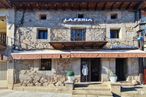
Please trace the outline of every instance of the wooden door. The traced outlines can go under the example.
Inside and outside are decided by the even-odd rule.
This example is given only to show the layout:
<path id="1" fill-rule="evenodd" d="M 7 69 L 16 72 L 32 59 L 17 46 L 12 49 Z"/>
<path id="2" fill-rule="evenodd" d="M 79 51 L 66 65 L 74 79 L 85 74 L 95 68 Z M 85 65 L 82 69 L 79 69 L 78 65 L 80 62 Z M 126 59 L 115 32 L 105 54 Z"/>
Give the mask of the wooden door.
<path id="1" fill-rule="evenodd" d="M 91 80 L 92 82 L 96 81 L 100 81 L 101 70 L 100 59 L 91 59 Z"/>
<path id="2" fill-rule="evenodd" d="M 146 69 L 144 69 L 144 84 L 146 84 Z"/>
<path id="3" fill-rule="evenodd" d="M 117 58 L 116 61 L 116 74 L 118 79 L 116 80 L 121 81 L 125 81 L 126 80 L 127 66 L 127 60 L 123 58 Z"/>

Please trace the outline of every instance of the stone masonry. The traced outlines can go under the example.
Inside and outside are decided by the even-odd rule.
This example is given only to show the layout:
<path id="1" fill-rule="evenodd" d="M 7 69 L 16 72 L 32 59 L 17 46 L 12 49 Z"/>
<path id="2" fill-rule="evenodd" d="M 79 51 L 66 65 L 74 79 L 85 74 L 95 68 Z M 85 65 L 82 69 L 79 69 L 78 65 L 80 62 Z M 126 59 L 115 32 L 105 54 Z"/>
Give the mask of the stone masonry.
<path id="1" fill-rule="evenodd" d="M 49 49 L 53 49 L 53 48 L 49 43 L 49 42 L 54 41 L 70 41 L 71 37 L 70 33 L 72 28 L 86 28 L 86 41 L 103 41 L 106 39 L 107 43 L 108 42 L 106 46 L 103 48 L 108 49 L 115 47 L 126 46 L 137 47 L 137 40 L 134 39 L 138 36 L 134 28 L 136 24 L 134 21 L 134 12 L 126 11 L 73 11 L 69 10 L 63 11 L 56 11 L 52 10 L 48 11 L 44 10 L 28 11 L 17 10 L 16 13 L 15 17 L 16 16 L 15 20 L 16 24 L 16 31 L 15 35 L 16 39 L 15 44 L 17 49 L 23 50 L 30 50 Z M 52 59 L 52 70 L 50 71 L 41 71 L 39 70 L 40 64 L 40 60 L 16 60 L 14 64 L 15 64 L 15 75 L 16 83 L 19 82 L 24 86 L 47 86 L 51 85 L 58 86 L 64 86 L 64 84 L 67 79 L 65 73 L 66 75 L 67 69 L 68 70 L 72 69 L 75 73 L 76 78 L 76 82 L 79 82 L 81 73 L 80 68 L 81 59 Z M 91 25 L 85 24 L 87 25 L 82 25 L 78 24 L 70 25 L 68 26 L 63 23 L 64 18 L 72 18 L 77 17 L 78 12 L 79 13 L 83 13 L 85 18 L 93 18 L 95 23 Z M 102 69 L 101 80 L 104 81 L 108 81 L 109 75 L 110 74 L 104 71 L 105 68 L 109 69 L 113 72 L 115 72 L 115 59 L 110 59 L 108 60 L 105 58 L 101 59 L 102 65 Z M 137 65 L 138 60 L 133 60 L 128 59 L 128 67 L 127 80 L 130 81 L 134 79 L 138 80 L 138 63 Z M 48 31 L 48 39 L 44 40 L 37 39 L 37 33 L 38 29 L 47 29 Z M 111 28 L 116 29 L 120 29 L 120 35 L 119 39 L 110 39 L 110 30 Z M 115 20 L 111 20 L 110 21 L 109 16 L 111 12 L 115 12 L 119 14 L 119 18 Z M 39 20 L 39 15 L 42 14 L 47 14 L 47 20 Z M 129 68 L 132 64 L 133 68 Z"/>
<path id="2" fill-rule="evenodd" d="M 16 61 L 16 67 L 17 69 L 15 71 L 16 82 L 21 82 L 19 83 L 23 86 L 47 86 L 51 85 L 56 86 L 63 86 L 65 85 L 65 81 L 67 81 L 66 76 L 66 74 L 67 70 L 71 70 L 73 64 L 74 66 L 76 61 L 75 59 L 70 60 L 72 59 L 56 59 L 54 60 L 53 61 L 52 70 L 50 71 L 43 71 L 39 70 L 40 64 L 40 60 L 24 60 Z M 80 75 L 76 73 L 79 71 L 75 68 L 78 71 L 75 73 L 77 77 L 76 78 L 76 82 L 80 81 L 78 79 L 78 75 Z M 76 67 L 78 68 L 79 65 L 77 65 L 78 63 L 77 62 Z"/>
<path id="3" fill-rule="evenodd" d="M 77 26 L 81 26 L 77 24 L 75 25 L 67 26 L 63 23 L 63 19 L 72 17 L 77 17 L 78 12 L 79 13 L 83 13 L 84 14 L 86 18 L 93 18 L 95 23 L 96 24 L 88 25 L 82 25 L 82 28 L 86 28 L 86 41 L 94 41 L 98 40 L 99 41 L 103 41 L 106 37 L 106 39 L 108 42 L 108 44 L 104 47 L 109 48 L 111 48 L 113 44 L 113 46 L 137 46 L 137 41 L 133 39 L 136 37 L 135 29 L 133 28 L 136 24 L 134 22 L 134 12 L 124 11 L 114 11 L 118 13 L 119 13 L 120 18 L 115 20 L 111 20 L 110 21 L 108 13 L 109 14 L 112 12 L 110 11 L 78 11 L 80 12 L 74 11 L 69 11 L 71 10 L 63 11 L 42 11 L 18 11 L 20 10 L 16 11 L 16 20 L 15 18 L 16 24 L 16 35 L 17 41 L 15 41 L 16 45 L 21 49 L 52 49 L 52 48 L 48 42 L 53 41 L 70 41 L 70 34 L 71 28 L 75 28 Z M 48 39 L 46 40 L 38 40 L 36 39 L 37 35 L 37 29 L 47 29 L 48 31 Z M 110 40 L 110 33 L 109 35 L 110 28 L 120 28 L 120 32 L 121 32 L 119 40 L 115 39 Z M 47 14 L 47 20 L 39 20 L 39 14 Z"/>

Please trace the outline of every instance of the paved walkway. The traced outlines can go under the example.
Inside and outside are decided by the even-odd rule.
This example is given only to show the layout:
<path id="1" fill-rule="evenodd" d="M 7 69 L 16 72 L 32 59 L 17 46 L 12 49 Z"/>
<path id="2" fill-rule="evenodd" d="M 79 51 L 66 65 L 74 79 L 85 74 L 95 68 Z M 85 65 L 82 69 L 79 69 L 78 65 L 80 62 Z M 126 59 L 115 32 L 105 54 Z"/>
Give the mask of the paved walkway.
<path id="1" fill-rule="evenodd" d="M 73 97 L 69 94 L 56 93 L 52 93 L 40 92 L 33 92 L 19 91 L 5 90 L 1 90 L 0 88 L 0 97 Z"/>

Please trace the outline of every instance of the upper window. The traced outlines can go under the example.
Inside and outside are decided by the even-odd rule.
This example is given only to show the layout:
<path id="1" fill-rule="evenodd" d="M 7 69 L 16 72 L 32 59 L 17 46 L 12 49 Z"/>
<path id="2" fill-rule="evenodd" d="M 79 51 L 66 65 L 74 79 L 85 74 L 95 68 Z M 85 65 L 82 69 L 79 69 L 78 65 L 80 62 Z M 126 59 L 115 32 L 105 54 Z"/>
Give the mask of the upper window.
<path id="1" fill-rule="evenodd" d="M 71 41 L 85 41 L 86 31 L 86 29 L 71 29 Z"/>
<path id="2" fill-rule="evenodd" d="M 78 14 L 78 18 L 84 18 L 84 15 L 82 14 Z"/>
<path id="3" fill-rule="evenodd" d="M 115 38 L 115 39 L 119 38 L 120 29 L 111 29 L 110 32 L 110 38 L 113 38 L 111 39 Z"/>
<path id="4" fill-rule="evenodd" d="M 52 63 L 51 59 L 41 59 L 41 63 L 40 70 L 51 70 L 52 68 Z"/>
<path id="5" fill-rule="evenodd" d="M 46 20 L 47 19 L 47 15 L 45 14 L 40 14 L 39 19 L 42 20 Z"/>
<path id="6" fill-rule="evenodd" d="M 111 19 L 117 19 L 118 18 L 118 14 L 116 13 L 112 13 L 110 16 Z"/>
<path id="7" fill-rule="evenodd" d="M 37 38 L 38 39 L 48 39 L 48 31 L 46 30 L 38 29 Z"/>

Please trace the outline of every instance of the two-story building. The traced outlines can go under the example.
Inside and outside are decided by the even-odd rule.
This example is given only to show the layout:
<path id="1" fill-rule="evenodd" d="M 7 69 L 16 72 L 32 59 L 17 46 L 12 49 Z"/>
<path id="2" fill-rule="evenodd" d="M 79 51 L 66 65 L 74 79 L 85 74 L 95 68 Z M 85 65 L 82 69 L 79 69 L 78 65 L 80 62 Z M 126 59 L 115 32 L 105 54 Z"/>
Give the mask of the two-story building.
<path id="1" fill-rule="evenodd" d="M 135 27 L 140 18 L 138 13 L 144 0 L 93 0 L 89 2 L 85 0 L 32 0 L 10 0 L 12 5 L 15 9 L 15 21 L 14 19 L 15 26 L 13 34 L 15 38 L 14 39 L 13 49 L 11 53 L 12 57 L 9 62 L 9 64 L 11 67 L 11 72 L 10 81 L 12 81 L 11 85 L 14 83 L 20 83 L 24 86 L 37 86 L 58 85 L 63 86 L 66 80 L 66 72 L 69 70 L 73 70 L 76 78 L 76 82 L 104 82 L 109 81 L 109 79 L 111 72 L 116 74 L 119 82 L 122 81 L 127 81 L 131 83 L 134 81 L 141 83 L 140 71 L 141 63 L 140 58 L 146 57 L 146 53 L 138 49 L 139 45 L 137 39 L 137 30 Z M 88 67 L 88 76 L 84 76 L 82 71 L 84 67 Z"/>

